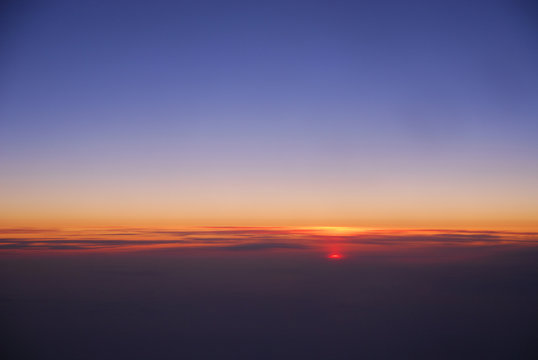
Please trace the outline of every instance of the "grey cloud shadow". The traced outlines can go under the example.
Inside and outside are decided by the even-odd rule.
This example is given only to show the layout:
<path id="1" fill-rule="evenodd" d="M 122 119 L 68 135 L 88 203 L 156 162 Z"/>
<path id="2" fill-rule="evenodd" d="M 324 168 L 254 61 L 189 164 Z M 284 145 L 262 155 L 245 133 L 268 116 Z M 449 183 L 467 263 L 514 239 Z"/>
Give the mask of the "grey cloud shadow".
<path id="1" fill-rule="evenodd" d="M 223 250 L 237 251 L 254 250 L 282 249 L 291 249 L 304 250 L 313 248 L 314 247 L 302 244 L 286 243 L 251 243 L 247 244 L 244 244 L 228 246 L 216 247 L 212 248 L 217 248 Z"/>

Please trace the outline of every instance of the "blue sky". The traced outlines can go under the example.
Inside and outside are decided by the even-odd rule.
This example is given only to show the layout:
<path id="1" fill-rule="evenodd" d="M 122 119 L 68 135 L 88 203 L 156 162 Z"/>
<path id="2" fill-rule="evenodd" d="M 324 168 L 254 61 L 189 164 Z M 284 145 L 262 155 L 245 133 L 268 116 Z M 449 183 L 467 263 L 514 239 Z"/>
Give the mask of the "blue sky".
<path id="1" fill-rule="evenodd" d="M 244 196 L 258 198 L 258 207 L 275 207 L 267 203 L 267 188 L 278 187 L 282 206 L 290 205 L 297 212 L 312 205 L 303 198 L 318 195 L 333 213 L 339 206 L 363 215 L 360 198 L 365 204 L 402 202 L 399 212 L 431 206 L 429 198 L 437 195 L 439 217 L 445 210 L 442 204 L 466 204 L 487 215 L 486 207 L 513 208 L 529 216 L 536 208 L 538 109 L 538 57 L 534 9 L 524 2 L 502 1 L 151 1 L 30 1 L 8 7 L 7 31 L 2 38 L 0 105 L 0 155 L 4 191 L 11 210 L 23 216 L 24 208 L 37 201 L 41 210 L 58 199 L 74 197 L 68 189 L 79 189 L 77 200 L 61 201 L 63 208 L 84 209 L 96 194 L 114 198 L 115 189 L 132 187 L 124 196 L 165 199 L 166 194 L 147 190 L 158 188 L 182 199 L 176 206 L 198 207 L 195 196 L 176 193 L 175 187 L 213 194 L 199 208 L 199 218 L 210 208 L 228 209 L 227 204 Z"/>

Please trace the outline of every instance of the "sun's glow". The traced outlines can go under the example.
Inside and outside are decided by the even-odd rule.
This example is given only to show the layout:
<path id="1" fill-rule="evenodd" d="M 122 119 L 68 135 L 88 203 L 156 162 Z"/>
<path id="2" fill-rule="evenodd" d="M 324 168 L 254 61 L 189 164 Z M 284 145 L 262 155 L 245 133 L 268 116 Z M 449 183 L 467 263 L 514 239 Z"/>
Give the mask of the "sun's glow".
<path id="1" fill-rule="evenodd" d="M 363 232 L 370 229 L 358 227 L 347 227 L 325 226 L 322 227 L 309 227 L 308 229 L 316 233 L 321 235 L 338 236 L 351 235 Z"/>

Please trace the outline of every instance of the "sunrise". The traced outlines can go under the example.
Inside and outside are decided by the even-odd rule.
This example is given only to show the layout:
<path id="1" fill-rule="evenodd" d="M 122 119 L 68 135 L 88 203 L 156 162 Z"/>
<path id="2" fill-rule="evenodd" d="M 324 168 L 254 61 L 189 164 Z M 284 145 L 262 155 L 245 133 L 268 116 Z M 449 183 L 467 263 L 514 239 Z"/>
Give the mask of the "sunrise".
<path id="1" fill-rule="evenodd" d="M 107 0 L 7 1 L 1 8 L 0 165 L 0 309 L 3 359 L 250 359 L 536 359 L 538 327 L 538 25 L 535 5 L 528 1 L 492 0 L 327 1 Z"/>

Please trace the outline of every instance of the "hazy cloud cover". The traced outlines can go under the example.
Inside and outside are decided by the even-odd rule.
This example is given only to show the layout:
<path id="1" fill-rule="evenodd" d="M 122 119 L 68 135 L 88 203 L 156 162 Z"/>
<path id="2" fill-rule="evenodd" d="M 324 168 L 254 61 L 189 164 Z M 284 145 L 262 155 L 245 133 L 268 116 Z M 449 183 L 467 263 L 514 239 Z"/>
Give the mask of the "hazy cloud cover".
<path id="1" fill-rule="evenodd" d="M 420 229 L 370 229 L 327 227 L 200 227 L 196 228 L 174 229 L 145 228 L 141 229 L 110 228 L 65 230 L 24 228 L 0 229 L 4 237 L 0 237 L 0 252 L 33 250 L 50 251 L 58 250 L 91 251 L 117 250 L 130 251 L 153 250 L 228 250 L 241 251 L 296 250 L 311 250 L 333 248 L 352 250 L 358 247 L 362 249 L 370 247 L 391 248 L 402 246 L 423 247 L 462 247 L 496 247 L 533 246 L 538 245 L 538 233 L 533 232 L 456 230 Z"/>

